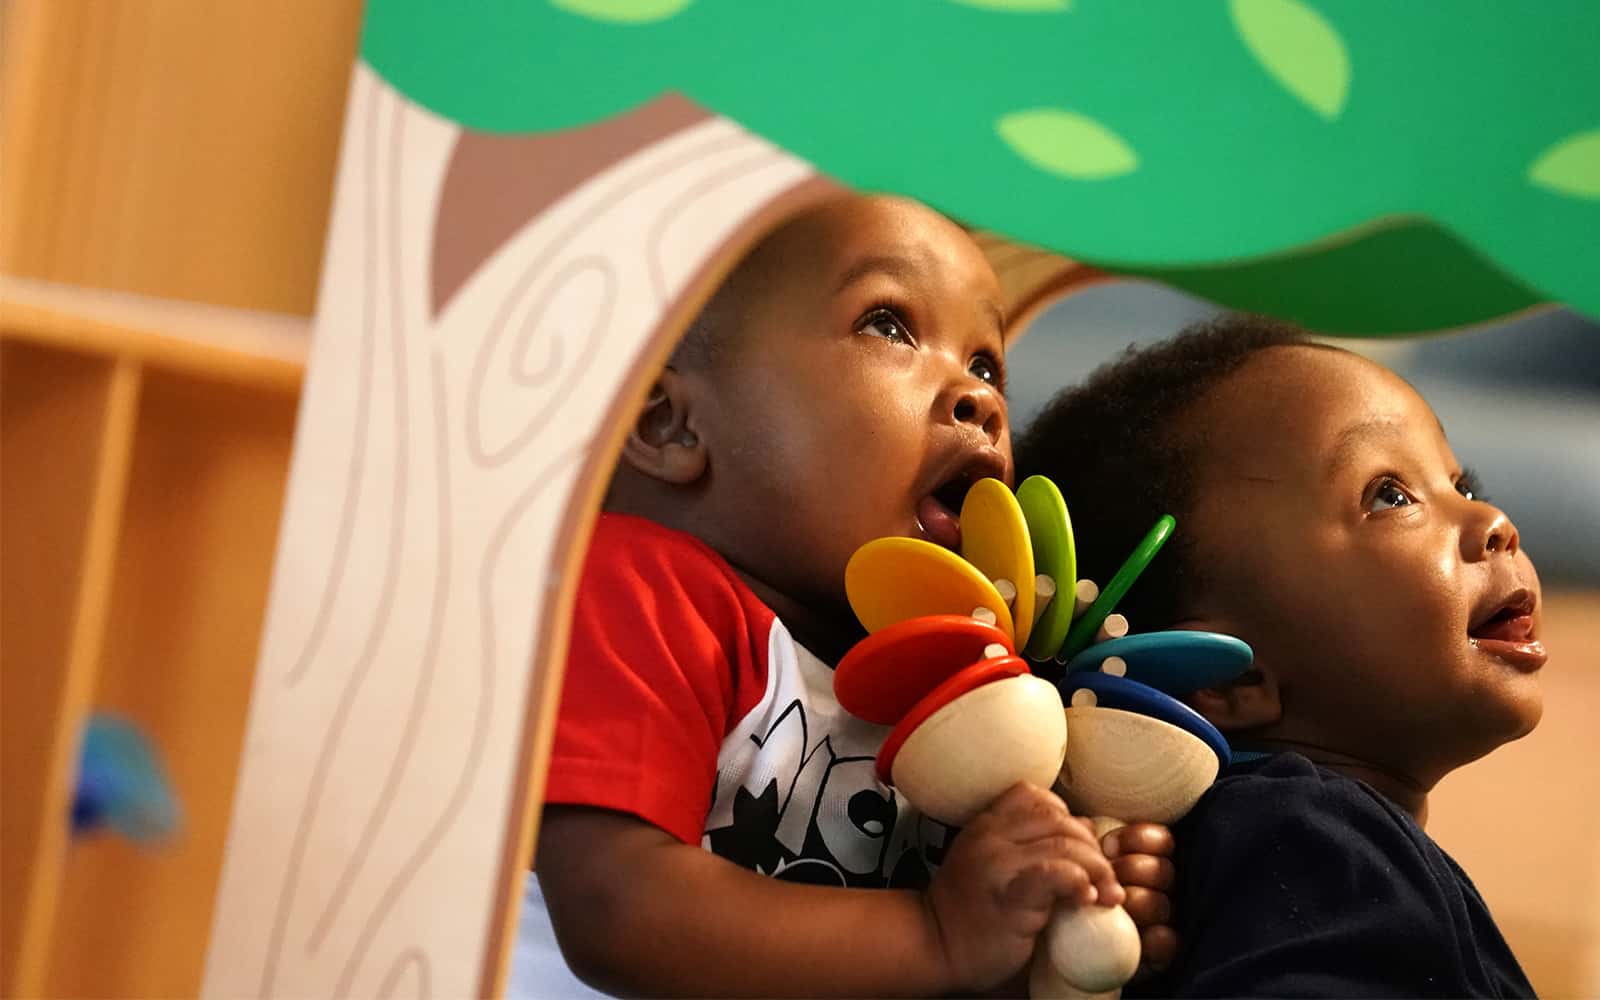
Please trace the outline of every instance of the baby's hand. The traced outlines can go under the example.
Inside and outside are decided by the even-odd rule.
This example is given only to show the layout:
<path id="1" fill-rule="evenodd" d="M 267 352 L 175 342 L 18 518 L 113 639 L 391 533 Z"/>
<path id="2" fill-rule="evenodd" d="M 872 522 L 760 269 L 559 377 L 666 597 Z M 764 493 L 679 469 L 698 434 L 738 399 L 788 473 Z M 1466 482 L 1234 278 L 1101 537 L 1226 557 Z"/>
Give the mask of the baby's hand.
<path id="1" fill-rule="evenodd" d="M 1173 849 L 1173 837 L 1167 827 L 1151 823 L 1137 823 L 1109 832 L 1101 841 L 1105 856 L 1111 860 L 1115 876 L 1126 888 L 1125 909 L 1141 930 L 1141 965 L 1153 969 L 1165 968 L 1175 957 L 1178 941 L 1176 933 L 1171 926 L 1172 908 L 1168 892 L 1174 883 L 1174 867 L 1170 859 Z"/>
<path id="2" fill-rule="evenodd" d="M 1024 968 L 1033 953 L 1035 940 L 1056 905 L 1120 904 L 1126 895 L 1087 822 L 1074 818 L 1054 792 L 1020 783 L 1011 788 L 958 834 L 925 896 L 954 980 L 967 990 L 983 990 L 1000 983 Z"/>

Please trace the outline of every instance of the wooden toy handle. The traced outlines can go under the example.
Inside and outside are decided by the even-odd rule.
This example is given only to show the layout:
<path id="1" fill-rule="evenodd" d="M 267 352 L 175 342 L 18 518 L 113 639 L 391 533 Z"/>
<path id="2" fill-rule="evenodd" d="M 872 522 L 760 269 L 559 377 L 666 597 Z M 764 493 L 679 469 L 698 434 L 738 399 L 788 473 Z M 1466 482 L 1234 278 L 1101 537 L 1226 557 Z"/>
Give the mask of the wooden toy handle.
<path id="1" fill-rule="evenodd" d="M 1087 997 L 1118 997 L 1122 986 L 1137 969 L 1141 949 L 1138 929 L 1122 907 L 1089 906 L 1057 909 L 1041 935 L 1030 972 L 1029 991 L 1034 1000 L 1080 1000 Z M 1092 820 L 1097 840 L 1127 824 L 1123 820 L 1106 817 L 1096 817 Z"/>

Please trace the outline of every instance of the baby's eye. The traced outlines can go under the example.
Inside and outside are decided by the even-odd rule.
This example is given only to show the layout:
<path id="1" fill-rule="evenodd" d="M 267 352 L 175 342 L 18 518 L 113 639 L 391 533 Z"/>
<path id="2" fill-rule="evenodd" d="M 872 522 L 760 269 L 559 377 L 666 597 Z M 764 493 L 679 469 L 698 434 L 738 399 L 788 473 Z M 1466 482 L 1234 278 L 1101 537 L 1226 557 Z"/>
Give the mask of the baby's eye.
<path id="1" fill-rule="evenodd" d="M 1383 479 L 1377 485 L 1367 509 L 1369 513 L 1376 513 L 1385 510 L 1409 505 L 1414 502 L 1394 479 Z"/>
<path id="2" fill-rule="evenodd" d="M 1458 493 L 1469 500 L 1488 501 L 1487 497 L 1483 491 L 1478 477 L 1472 469 L 1466 469 L 1455 482 L 1455 487 Z"/>
<path id="3" fill-rule="evenodd" d="M 878 308 L 869 312 L 858 325 L 857 332 L 879 337 L 897 343 L 911 343 L 911 337 L 905 324 L 893 311 L 886 308 Z"/>
<path id="4" fill-rule="evenodd" d="M 975 377 L 989 385 L 999 388 L 1003 387 L 1004 381 L 1003 367 L 996 359 L 986 354 L 982 354 L 974 357 L 969 365 L 969 372 Z"/>

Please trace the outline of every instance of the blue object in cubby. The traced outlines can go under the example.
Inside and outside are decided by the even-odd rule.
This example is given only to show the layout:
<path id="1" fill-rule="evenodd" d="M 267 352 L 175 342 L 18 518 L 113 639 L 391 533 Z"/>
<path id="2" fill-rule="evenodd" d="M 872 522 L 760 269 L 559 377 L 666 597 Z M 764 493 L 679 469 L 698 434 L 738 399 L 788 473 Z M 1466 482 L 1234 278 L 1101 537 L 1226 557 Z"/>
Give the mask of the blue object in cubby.
<path id="1" fill-rule="evenodd" d="M 131 722 L 112 715 L 98 713 L 90 717 L 85 727 L 71 813 L 73 834 L 85 834 L 106 826 L 134 841 L 153 842 L 172 836 L 180 825 L 180 806 L 151 743 Z"/>

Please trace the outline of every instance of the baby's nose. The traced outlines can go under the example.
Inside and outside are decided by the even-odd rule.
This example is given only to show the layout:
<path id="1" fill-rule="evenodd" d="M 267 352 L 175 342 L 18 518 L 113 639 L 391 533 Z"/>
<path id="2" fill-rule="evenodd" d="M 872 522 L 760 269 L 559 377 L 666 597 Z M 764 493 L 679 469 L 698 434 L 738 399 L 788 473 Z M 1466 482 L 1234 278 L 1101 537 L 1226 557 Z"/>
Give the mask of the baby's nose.
<path id="1" fill-rule="evenodd" d="M 1469 558 L 1487 558 L 1496 554 L 1514 555 L 1520 550 L 1520 535 L 1515 525 L 1506 513 L 1491 505 L 1484 504 L 1479 521 L 1465 535 Z"/>
<path id="2" fill-rule="evenodd" d="M 986 385 L 970 385 L 957 390 L 951 403 L 951 416 L 956 423 L 971 424 L 980 428 L 992 443 L 998 443 L 1005 429 L 1005 404 L 996 389 Z"/>

